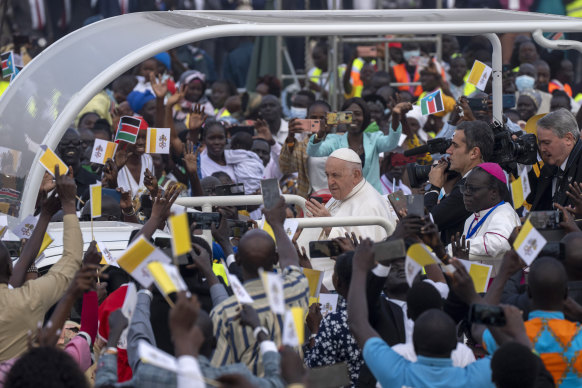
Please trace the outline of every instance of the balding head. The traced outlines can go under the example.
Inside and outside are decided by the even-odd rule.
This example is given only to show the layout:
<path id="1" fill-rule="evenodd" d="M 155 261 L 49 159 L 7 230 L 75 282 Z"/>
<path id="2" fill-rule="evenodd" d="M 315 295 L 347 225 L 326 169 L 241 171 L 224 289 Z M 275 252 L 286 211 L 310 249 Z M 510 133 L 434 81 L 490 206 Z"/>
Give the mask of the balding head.
<path id="1" fill-rule="evenodd" d="M 355 186 L 363 180 L 362 168 L 361 164 L 347 161 L 330 156 L 326 162 L 325 170 L 329 189 L 334 199 L 339 200 L 345 199 L 350 193 Z"/>
<path id="2" fill-rule="evenodd" d="M 561 242 L 565 248 L 565 259 L 563 263 L 569 280 L 574 281 L 582 280 L 582 232 L 578 232 L 574 233 L 569 233 L 564 237 L 562 238 Z"/>
<path id="3" fill-rule="evenodd" d="M 12 273 L 12 262 L 9 251 L 2 241 L 0 241 L 0 284 L 8 283 L 9 280 Z"/>
<path id="4" fill-rule="evenodd" d="M 456 347 L 456 330 L 454 321 L 448 315 L 442 311 L 437 309 L 430 309 L 421 314 L 415 321 L 413 336 L 413 342 L 416 353 L 420 356 L 444 358 L 449 358 L 452 352 Z"/>
<path id="5" fill-rule="evenodd" d="M 543 257 L 534 261 L 531 267 L 528 279 L 529 286 L 528 290 L 528 294 L 532 301 L 532 309 L 551 311 L 562 311 L 564 301 L 567 297 L 567 277 L 565 269 L 561 262 L 551 257 Z"/>
<path id="6" fill-rule="evenodd" d="M 253 279 L 258 277 L 258 271 L 260 267 L 269 272 L 278 261 L 278 255 L 276 251 L 275 243 L 271 236 L 262 230 L 254 229 L 244 234 L 239 243 L 239 247 L 236 256 L 236 262 L 243 268 L 243 276 L 245 280 Z"/>

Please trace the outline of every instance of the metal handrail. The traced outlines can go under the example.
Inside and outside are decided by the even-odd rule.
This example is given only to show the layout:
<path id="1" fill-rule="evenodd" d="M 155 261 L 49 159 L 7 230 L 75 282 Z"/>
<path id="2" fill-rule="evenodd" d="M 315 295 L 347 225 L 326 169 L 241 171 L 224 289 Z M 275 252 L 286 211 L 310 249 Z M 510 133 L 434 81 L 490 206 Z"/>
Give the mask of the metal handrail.
<path id="1" fill-rule="evenodd" d="M 259 205 L 263 204 L 263 199 L 262 195 L 234 195 L 232 196 L 216 196 L 194 197 L 181 197 L 176 200 L 176 204 L 188 207 L 202 207 L 203 212 L 210 212 L 213 206 L 231 206 L 254 205 Z M 288 194 L 284 194 L 285 202 L 288 204 L 292 204 L 301 208 L 305 215 L 306 211 L 305 205 L 306 199 L 300 196 Z"/>
<path id="2" fill-rule="evenodd" d="M 348 217 L 319 217 L 297 218 L 299 228 L 331 227 L 344 226 L 355 226 L 378 225 L 386 229 L 387 235 L 391 235 L 394 230 L 395 226 L 385 218 L 377 216 L 350 216 Z"/>

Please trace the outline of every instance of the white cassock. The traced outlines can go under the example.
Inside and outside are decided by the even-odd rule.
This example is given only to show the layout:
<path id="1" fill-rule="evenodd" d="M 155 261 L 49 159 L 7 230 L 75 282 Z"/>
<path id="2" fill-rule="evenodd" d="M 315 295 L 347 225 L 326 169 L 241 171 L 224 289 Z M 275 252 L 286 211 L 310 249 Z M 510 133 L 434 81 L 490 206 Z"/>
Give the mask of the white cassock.
<path id="1" fill-rule="evenodd" d="M 506 202 L 498 206 L 485 219 L 468 241 L 470 242 L 469 260 L 480 262 L 484 264 L 493 265 L 491 276 L 494 277 L 501 264 L 502 259 L 505 253 L 511 249 L 508 239 L 515 227 L 521 225 L 520 219 L 512 205 Z M 479 222 L 493 208 L 488 208 L 472 215 L 465 221 L 463 235 L 468 236 L 469 228 L 474 228 Z M 452 254 L 452 249 L 450 243 L 447 248 L 449 254 Z"/>
<path id="2" fill-rule="evenodd" d="M 326 207 L 332 216 L 338 217 L 361 216 L 378 216 L 387 219 L 395 227 L 396 223 L 396 219 L 390 209 L 390 205 L 386 199 L 371 185 L 364 178 L 360 183 L 356 185 L 344 200 L 337 200 L 332 198 L 326 205 Z M 327 237 L 323 231 L 319 240 L 326 240 L 341 237 L 345 237 L 346 232 L 350 233 L 354 232 L 358 236 L 365 238 L 370 238 L 376 242 L 384 240 L 388 235 L 383 227 L 376 225 L 371 225 L 367 226 L 353 226 L 333 227 Z"/>

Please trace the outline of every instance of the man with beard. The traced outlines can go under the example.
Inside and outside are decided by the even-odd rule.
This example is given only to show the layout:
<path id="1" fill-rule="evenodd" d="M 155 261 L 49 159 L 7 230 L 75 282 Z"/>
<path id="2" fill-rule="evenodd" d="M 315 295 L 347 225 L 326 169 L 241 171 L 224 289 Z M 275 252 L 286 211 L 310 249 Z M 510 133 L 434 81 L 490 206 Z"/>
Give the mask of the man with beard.
<path id="1" fill-rule="evenodd" d="M 90 185 L 95 183 L 98 181 L 98 177 L 85 169 L 81 165 L 81 157 L 82 147 L 80 134 L 74 128 L 68 128 L 57 147 L 56 152 L 66 165 L 72 167 L 75 181 L 77 188 L 77 196 L 80 197 L 87 193 Z"/>

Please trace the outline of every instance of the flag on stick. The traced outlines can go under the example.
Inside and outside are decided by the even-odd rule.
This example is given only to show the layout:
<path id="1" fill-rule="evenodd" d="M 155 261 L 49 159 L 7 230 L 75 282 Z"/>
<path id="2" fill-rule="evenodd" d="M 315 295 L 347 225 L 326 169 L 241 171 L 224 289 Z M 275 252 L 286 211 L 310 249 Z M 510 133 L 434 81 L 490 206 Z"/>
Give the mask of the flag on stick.
<path id="1" fill-rule="evenodd" d="M 304 341 L 304 309 L 300 307 L 292 307 L 291 309 L 286 311 L 285 316 L 283 330 L 282 344 L 287 345 L 293 347 L 301 346 Z"/>
<path id="2" fill-rule="evenodd" d="M 175 266 L 170 264 L 157 262 L 151 262 L 146 266 L 151 274 L 158 289 L 163 295 L 168 296 L 172 293 L 188 290 L 187 286 L 180 274 L 178 268 Z"/>
<path id="3" fill-rule="evenodd" d="M 191 247 L 190 230 L 188 223 L 187 213 L 183 211 L 183 213 L 171 216 L 168 221 L 172 235 L 172 252 L 174 257 L 178 257 L 191 251 Z"/>
<path id="4" fill-rule="evenodd" d="M 139 236 L 127 249 L 121 257 L 117 261 L 118 265 L 128 273 L 144 287 L 148 287 L 152 284 L 154 280 L 147 268 L 147 264 L 154 261 L 159 261 L 165 263 L 169 263 L 170 259 L 158 248 L 149 243 L 143 236 Z"/>
<path id="5" fill-rule="evenodd" d="M 35 228 L 38 221 L 38 218 L 32 215 L 29 215 L 19 224 L 11 231 L 18 237 L 19 240 L 26 239 L 30 239 L 31 236 Z"/>
<path id="6" fill-rule="evenodd" d="M 529 219 L 527 219 L 515 240 L 513 244 L 513 247 L 522 260 L 529 266 L 534 260 L 542 249 L 546 245 L 547 241 L 533 225 Z"/>
<path id="7" fill-rule="evenodd" d="M 484 63 L 476 60 L 472 68 L 469 76 L 467 82 L 474 85 L 482 91 L 485 90 L 488 80 L 492 73 L 492 68 Z"/>
<path id="8" fill-rule="evenodd" d="M 117 149 L 118 144 L 104 140 L 99 139 L 95 139 L 95 140 L 90 160 L 91 163 L 94 163 L 104 165 L 109 158 L 114 159 L 114 156 Z"/>
<path id="9" fill-rule="evenodd" d="M 523 204 L 525 200 L 531 192 L 531 189 L 526 168 L 524 167 L 520 173 L 519 177 L 512 182 L 511 183 L 511 190 L 513 203 L 515 209 L 519 209 Z"/>
<path id="10" fill-rule="evenodd" d="M 405 260 L 405 267 L 406 279 L 410 287 L 411 287 L 414 279 L 422 269 L 425 266 L 432 264 L 439 264 L 439 260 L 435 257 L 433 255 L 424 244 L 417 243 L 410 246 L 407 252 Z"/>
<path id="11" fill-rule="evenodd" d="M 273 313 L 283 315 L 285 314 L 285 299 L 284 295 L 283 282 L 281 278 L 278 274 L 271 272 L 266 272 L 260 269 L 260 274 L 263 284 L 265 290 L 269 301 L 269 304 Z"/>
<path id="12" fill-rule="evenodd" d="M 16 73 L 16 69 L 14 61 L 14 56 L 12 51 L 8 51 L 1 54 L 0 55 L 1 62 L 2 78 L 5 78 L 12 75 Z"/>
<path id="13" fill-rule="evenodd" d="M 147 132 L 146 147 L 146 152 L 149 153 L 165 154 L 169 154 L 170 148 L 170 128 L 148 128 Z"/>
<path id="14" fill-rule="evenodd" d="M 68 173 L 68 167 L 49 147 L 45 145 L 41 145 L 40 147 L 43 151 L 40 157 L 39 161 L 44 168 L 54 177 L 55 175 L 55 166 L 58 165 L 59 167 L 59 172 L 62 176 Z"/>
<path id="15" fill-rule="evenodd" d="M 124 141 L 133 144 L 136 142 L 138 135 L 139 130 L 142 125 L 142 119 L 136 117 L 130 116 L 123 116 L 120 120 L 115 139 L 115 142 Z"/>
<path id="16" fill-rule="evenodd" d="M 101 217 L 102 213 L 102 183 L 97 183 L 90 185 L 90 192 L 91 214 L 91 219 Z"/>
<path id="17" fill-rule="evenodd" d="M 422 115 L 427 115 L 436 113 L 444 111 L 444 105 L 442 97 L 442 93 L 440 89 L 428 95 L 421 99 L 421 109 Z"/>

